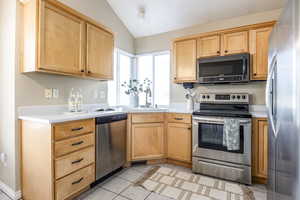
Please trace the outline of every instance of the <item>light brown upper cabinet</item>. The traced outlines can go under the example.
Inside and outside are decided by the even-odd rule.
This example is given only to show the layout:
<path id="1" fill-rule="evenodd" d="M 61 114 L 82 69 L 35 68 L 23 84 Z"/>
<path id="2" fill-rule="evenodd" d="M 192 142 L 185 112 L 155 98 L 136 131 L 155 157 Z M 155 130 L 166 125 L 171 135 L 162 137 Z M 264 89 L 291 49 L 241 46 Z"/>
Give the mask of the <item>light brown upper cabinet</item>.
<path id="1" fill-rule="evenodd" d="M 219 56 L 221 52 L 220 51 L 220 35 L 215 35 L 213 36 L 202 37 L 198 39 L 197 40 L 197 58 L 207 57 L 218 56 Z"/>
<path id="2" fill-rule="evenodd" d="M 179 41 L 174 43 L 173 50 L 173 64 L 175 72 L 175 75 L 174 80 L 176 83 L 191 82 L 195 82 L 196 80 L 196 65 L 197 53 L 196 51 L 197 47 L 196 43 L 196 39 L 191 39 L 193 40 Z"/>
<path id="3" fill-rule="evenodd" d="M 41 27 L 40 38 L 41 36 L 40 45 L 40 65 L 38 65 L 38 69 L 56 72 L 60 72 L 70 74 L 75 74 L 80 75 L 84 67 L 83 59 L 84 47 L 84 38 L 85 26 L 84 21 L 48 3 L 43 1 L 43 11 L 41 14 Z"/>
<path id="4" fill-rule="evenodd" d="M 96 78 L 107 79 L 113 79 L 113 55 L 114 40 L 113 36 L 109 33 L 93 25 L 88 24 L 87 27 L 87 73 L 91 76 Z"/>
<path id="5" fill-rule="evenodd" d="M 23 16 L 23 34 L 21 46 L 21 72 L 43 72 L 56 74 L 67 75 L 104 80 L 108 80 L 113 79 L 113 60 L 114 36 L 112 32 L 105 27 L 91 19 L 55 0 L 29 0 L 22 4 Z"/>
<path id="6" fill-rule="evenodd" d="M 233 54 L 244 53 L 248 52 L 248 31 L 241 31 L 243 32 L 238 32 L 226 33 L 222 35 L 222 50 L 221 55 L 228 55 Z"/>
<path id="7" fill-rule="evenodd" d="M 275 25 L 276 21 L 268 22 L 257 24 L 210 32 L 181 37 L 173 40 L 173 49 L 172 53 L 173 57 L 173 65 L 175 73 L 174 83 L 197 82 L 197 58 L 201 58 L 217 56 L 223 56 L 242 53 L 250 53 L 253 60 L 250 67 L 251 75 L 251 80 L 266 80 L 268 56 L 268 39 L 273 26 Z"/>
<path id="8" fill-rule="evenodd" d="M 250 53 L 252 57 L 252 65 L 251 76 L 251 80 L 265 80 L 267 79 L 268 69 L 268 60 L 269 42 L 269 38 L 272 31 L 273 27 L 265 27 L 267 28 L 262 28 L 251 30 L 250 31 Z"/>

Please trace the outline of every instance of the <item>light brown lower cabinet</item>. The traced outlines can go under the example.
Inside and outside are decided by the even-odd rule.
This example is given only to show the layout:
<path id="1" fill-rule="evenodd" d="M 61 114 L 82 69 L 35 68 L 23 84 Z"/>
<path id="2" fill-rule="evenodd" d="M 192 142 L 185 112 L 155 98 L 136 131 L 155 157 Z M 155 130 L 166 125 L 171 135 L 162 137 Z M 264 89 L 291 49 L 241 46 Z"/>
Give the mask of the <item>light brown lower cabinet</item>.
<path id="1" fill-rule="evenodd" d="M 132 160 L 140 160 L 159 159 L 164 157 L 164 123 L 144 123 L 140 124 L 133 124 L 132 127 Z"/>
<path id="2" fill-rule="evenodd" d="M 177 123 L 168 123 L 167 132 L 167 157 L 174 160 L 186 162 L 191 163 L 191 153 L 192 149 L 191 144 L 192 146 L 191 124 Z"/>
<path id="3" fill-rule="evenodd" d="M 95 181 L 95 120 L 92 119 L 55 124 L 49 124 L 30 121 L 21 121 L 21 178 L 22 200 L 60 200 L 71 199 L 84 190 L 89 188 L 90 184 Z"/>
<path id="4" fill-rule="evenodd" d="M 266 183 L 268 176 L 268 123 L 266 118 L 254 118 L 252 124 L 253 124 L 252 139 L 252 174 L 254 181 L 255 182 L 262 183 Z"/>

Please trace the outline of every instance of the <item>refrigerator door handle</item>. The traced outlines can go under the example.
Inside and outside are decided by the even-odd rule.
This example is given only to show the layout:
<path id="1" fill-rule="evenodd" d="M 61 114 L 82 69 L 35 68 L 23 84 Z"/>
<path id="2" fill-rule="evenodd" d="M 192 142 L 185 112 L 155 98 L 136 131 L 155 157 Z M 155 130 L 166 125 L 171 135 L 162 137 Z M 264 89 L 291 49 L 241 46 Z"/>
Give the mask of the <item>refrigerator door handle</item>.
<path id="1" fill-rule="evenodd" d="M 272 60 L 270 67 L 270 72 L 269 70 L 266 86 L 266 105 L 268 117 L 270 122 L 271 128 L 274 134 L 275 138 L 277 137 L 277 134 L 275 126 L 274 121 L 272 110 L 272 106 L 273 106 L 271 103 L 272 95 L 273 95 L 271 91 L 271 83 L 273 75 L 275 71 L 275 68 L 277 60 L 277 56 L 276 53 Z"/>

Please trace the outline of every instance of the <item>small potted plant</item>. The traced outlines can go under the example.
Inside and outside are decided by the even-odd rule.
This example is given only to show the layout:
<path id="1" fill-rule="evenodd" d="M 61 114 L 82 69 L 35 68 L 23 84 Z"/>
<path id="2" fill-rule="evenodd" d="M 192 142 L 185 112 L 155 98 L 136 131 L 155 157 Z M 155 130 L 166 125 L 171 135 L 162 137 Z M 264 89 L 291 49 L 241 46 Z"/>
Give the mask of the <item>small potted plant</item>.
<path id="1" fill-rule="evenodd" d="M 130 105 L 134 107 L 138 107 L 139 105 L 139 94 L 147 91 L 145 90 L 150 87 L 151 82 L 147 77 L 142 83 L 136 79 L 132 79 L 127 82 L 127 81 L 124 82 L 120 85 L 125 88 L 125 94 L 129 95 L 130 97 Z"/>

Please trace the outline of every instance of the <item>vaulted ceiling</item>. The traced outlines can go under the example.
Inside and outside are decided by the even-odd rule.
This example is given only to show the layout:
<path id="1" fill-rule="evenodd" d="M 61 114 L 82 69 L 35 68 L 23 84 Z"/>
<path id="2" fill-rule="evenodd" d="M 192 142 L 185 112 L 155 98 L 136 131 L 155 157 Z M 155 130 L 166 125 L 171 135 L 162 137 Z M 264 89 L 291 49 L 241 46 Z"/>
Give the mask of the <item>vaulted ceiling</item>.
<path id="1" fill-rule="evenodd" d="M 115 12 L 135 37 L 140 37 L 152 35 L 179 29 L 205 23 L 212 21 L 235 17 L 260 12 L 282 8 L 284 4 L 285 0 L 107 0 L 107 1 Z"/>

